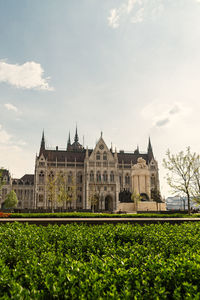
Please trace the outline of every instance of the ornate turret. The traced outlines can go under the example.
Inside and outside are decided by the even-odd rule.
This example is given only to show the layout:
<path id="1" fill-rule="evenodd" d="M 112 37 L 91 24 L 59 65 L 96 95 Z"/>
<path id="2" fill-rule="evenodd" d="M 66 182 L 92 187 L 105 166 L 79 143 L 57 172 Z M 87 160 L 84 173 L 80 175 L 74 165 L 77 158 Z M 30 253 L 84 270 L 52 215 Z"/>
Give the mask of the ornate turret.
<path id="1" fill-rule="evenodd" d="M 41 143 L 39 155 L 41 155 L 45 150 L 45 143 L 44 130 L 43 130 Z"/>
<path id="2" fill-rule="evenodd" d="M 151 159 L 154 158 L 153 154 L 153 150 L 152 149 L 150 137 L 149 136 L 148 149 L 148 155 L 149 161 L 153 160 Z"/>
<path id="3" fill-rule="evenodd" d="M 79 139 L 78 136 L 77 130 L 77 126 L 76 125 L 76 130 L 74 140 L 75 143 L 77 143 Z"/>
<path id="4" fill-rule="evenodd" d="M 78 137 L 77 127 L 76 125 L 76 130 L 74 139 L 74 143 L 71 145 L 71 149 L 77 151 L 83 150 L 83 146 L 78 142 L 79 138 Z"/>

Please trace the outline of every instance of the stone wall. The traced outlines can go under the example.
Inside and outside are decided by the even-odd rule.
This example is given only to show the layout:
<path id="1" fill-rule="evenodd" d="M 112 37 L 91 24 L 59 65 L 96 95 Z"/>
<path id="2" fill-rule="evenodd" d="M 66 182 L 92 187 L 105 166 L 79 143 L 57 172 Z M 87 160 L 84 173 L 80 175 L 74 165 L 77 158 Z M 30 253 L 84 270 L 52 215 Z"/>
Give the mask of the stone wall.
<path id="1" fill-rule="evenodd" d="M 139 202 L 137 206 L 137 211 L 166 211 L 166 205 L 165 203 L 147 202 Z M 128 212 L 136 212 L 136 210 L 135 203 L 119 203 L 117 209 L 117 211 Z"/>

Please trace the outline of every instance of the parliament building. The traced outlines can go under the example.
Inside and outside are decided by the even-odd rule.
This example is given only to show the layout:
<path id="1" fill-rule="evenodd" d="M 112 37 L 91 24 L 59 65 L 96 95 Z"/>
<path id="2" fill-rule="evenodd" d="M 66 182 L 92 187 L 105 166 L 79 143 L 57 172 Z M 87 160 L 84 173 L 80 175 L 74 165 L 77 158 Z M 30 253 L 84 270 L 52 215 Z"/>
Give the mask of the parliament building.
<path id="1" fill-rule="evenodd" d="M 8 173 L 6 173 L 7 183 L 4 187 L 1 202 L 2 204 L 6 194 L 5 189 L 9 190 L 14 189 L 17 194 L 19 202 L 17 208 L 28 209 L 36 209 L 41 210 L 58 209 L 89 210 L 93 208 L 97 211 L 146 211 L 165 210 L 165 203 L 162 203 L 162 199 L 157 199 L 160 194 L 158 167 L 157 161 L 155 160 L 151 144 L 150 137 L 146 153 L 140 152 L 138 146 L 135 151 L 131 152 L 120 151 L 109 149 L 104 140 L 102 133 L 98 141 L 93 149 L 84 148 L 79 141 L 78 133 L 76 128 L 74 140 L 71 144 L 69 136 L 66 148 L 61 150 L 58 146 L 53 149 L 48 149 L 46 146 L 44 132 L 43 133 L 39 153 L 36 157 L 35 166 L 35 174 L 27 174 L 19 179 L 9 179 Z M 68 195 L 72 194 L 70 201 L 60 201 L 58 196 L 60 185 L 57 179 L 62 179 L 62 187 Z M 141 195 L 138 203 L 134 203 L 131 194 Z"/>

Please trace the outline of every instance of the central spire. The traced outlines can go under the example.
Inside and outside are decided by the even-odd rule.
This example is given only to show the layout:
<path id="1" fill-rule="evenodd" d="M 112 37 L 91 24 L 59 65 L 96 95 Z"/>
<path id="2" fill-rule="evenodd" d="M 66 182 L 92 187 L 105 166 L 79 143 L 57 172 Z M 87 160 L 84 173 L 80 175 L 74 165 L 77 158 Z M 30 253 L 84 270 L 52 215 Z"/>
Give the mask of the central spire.
<path id="1" fill-rule="evenodd" d="M 78 142 L 79 138 L 78 139 L 77 126 L 76 124 L 76 130 L 74 140 L 75 143 Z"/>

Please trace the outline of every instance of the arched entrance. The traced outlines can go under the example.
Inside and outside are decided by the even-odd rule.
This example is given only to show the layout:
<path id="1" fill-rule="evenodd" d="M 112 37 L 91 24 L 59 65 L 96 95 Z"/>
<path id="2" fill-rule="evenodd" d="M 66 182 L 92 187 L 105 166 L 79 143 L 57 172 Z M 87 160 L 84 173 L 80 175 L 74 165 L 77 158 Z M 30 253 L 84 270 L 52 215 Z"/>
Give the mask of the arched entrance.
<path id="1" fill-rule="evenodd" d="M 149 197 L 146 193 L 142 193 L 140 194 L 141 198 L 141 201 L 145 202 L 146 201 L 150 201 Z"/>
<path id="2" fill-rule="evenodd" d="M 113 211 L 113 198 L 109 195 L 108 194 L 105 198 L 105 210 L 108 211 Z"/>

